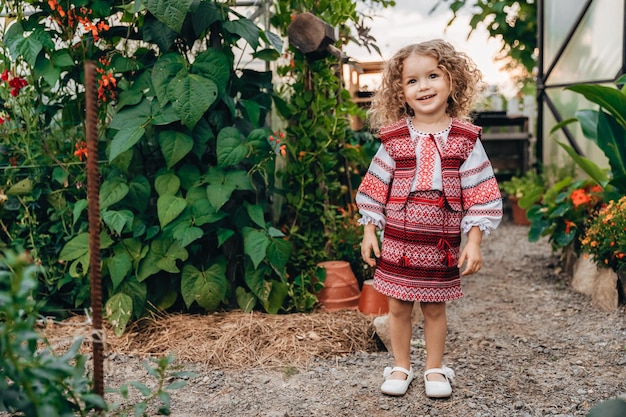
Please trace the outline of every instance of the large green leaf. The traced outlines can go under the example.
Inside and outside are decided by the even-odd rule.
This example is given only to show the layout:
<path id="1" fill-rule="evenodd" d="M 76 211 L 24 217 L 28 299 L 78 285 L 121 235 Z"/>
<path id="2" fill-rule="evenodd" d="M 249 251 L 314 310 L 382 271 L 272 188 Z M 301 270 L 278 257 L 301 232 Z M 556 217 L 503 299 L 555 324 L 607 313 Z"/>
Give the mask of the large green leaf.
<path id="1" fill-rule="evenodd" d="M 182 272 L 181 289 L 184 302 L 188 308 L 195 302 L 202 307 L 211 312 L 216 310 L 226 295 L 228 284 L 226 277 L 226 262 L 223 258 L 215 262 L 207 269 L 201 271 L 191 265 L 185 265 Z"/>
<path id="2" fill-rule="evenodd" d="M 244 253 L 249 256 L 253 263 L 255 268 L 265 259 L 267 248 L 270 242 L 270 239 L 264 231 L 255 229 L 248 227 L 244 227 L 242 231 L 244 239 Z"/>
<path id="3" fill-rule="evenodd" d="M 217 151 L 218 167 L 226 167 L 235 165 L 244 160 L 249 153 L 250 149 L 242 141 L 241 134 L 238 129 L 231 127 L 226 127 L 219 132 L 217 138 Z"/>
<path id="4" fill-rule="evenodd" d="M 600 185 L 604 187 L 608 182 L 608 177 L 605 171 L 592 161 L 580 155 L 571 147 L 563 143 L 557 141 L 558 144 L 568 153 L 581 169 L 582 169 L 595 181 Z"/>
<path id="5" fill-rule="evenodd" d="M 161 247 L 160 250 L 165 250 L 165 252 L 161 258 L 157 262 L 157 264 L 161 269 L 171 273 L 176 273 L 180 272 L 180 271 L 177 265 L 177 261 L 186 261 L 189 255 L 187 251 L 183 246 L 182 243 L 176 240 L 171 240 L 167 247 Z"/>
<path id="6" fill-rule="evenodd" d="M 191 211 L 193 220 L 193 224 L 197 226 L 201 226 L 205 224 L 215 223 L 224 218 L 228 215 L 220 210 L 217 213 L 207 198 L 205 193 L 205 198 L 196 200 L 191 204 Z"/>
<path id="7" fill-rule="evenodd" d="M 620 177 L 626 174 L 626 127 L 618 123 L 614 117 L 604 112 L 599 112 L 598 119 L 597 145 L 601 148 L 608 159 L 611 170 L 614 177 Z"/>
<path id="8" fill-rule="evenodd" d="M 203 182 L 208 183 L 206 190 L 208 199 L 216 212 L 227 202 L 235 189 L 246 190 L 251 189 L 252 185 L 246 171 L 241 170 L 229 171 L 225 171 L 216 167 L 209 167 L 208 171 L 203 178 Z"/>
<path id="9" fill-rule="evenodd" d="M 35 36 L 32 35 L 21 39 L 16 42 L 15 46 L 17 50 L 17 54 L 22 57 L 26 62 L 32 66 L 35 66 L 38 54 L 40 53 L 43 48 L 43 43 Z"/>
<path id="10" fill-rule="evenodd" d="M 130 255 L 128 252 L 120 251 L 114 254 L 106 259 L 104 263 L 109 272 L 113 286 L 114 291 L 118 287 L 130 272 L 132 269 L 132 260 Z"/>
<path id="11" fill-rule="evenodd" d="M 180 178 L 182 189 L 189 190 L 193 188 L 200 178 L 200 171 L 198 166 L 190 163 L 186 163 L 179 167 L 176 172 L 177 176 Z"/>
<path id="12" fill-rule="evenodd" d="M 103 210 L 101 214 L 103 222 L 113 231 L 117 234 L 120 235 L 126 226 L 131 227 L 134 219 L 134 215 L 132 211 L 128 210 Z"/>
<path id="13" fill-rule="evenodd" d="M 137 278 L 140 283 L 150 276 L 164 270 L 173 273 L 180 272 L 176 264 L 177 260 L 186 260 L 188 257 L 188 252 L 183 248 L 179 242 L 171 238 L 166 237 L 161 234 L 153 240 L 145 257 L 140 263 Z"/>
<path id="14" fill-rule="evenodd" d="M 191 21 L 192 19 L 192 24 L 195 34 L 199 37 L 215 22 L 222 19 L 222 10 L 219 9 L 220 5 L 213 2 L 199 2 L 195 4 L 196 8 L 192 10 Z"/>
<path id="15" fill-rule="evenodd" d="M 584 136 L 591 140 L 595 143 L 597 143 L 598 117 L 598 111 L 585 109 L 587 110 L 580 110 L 575 113 L 576 118 L 572 120 L 577 120 L 580 124 Z"/>
<path id="16" fill-rule="evenodd" d="M 174 1 L 170 0 L 143 0 L 146 7 L 153 15 L 166 24 L 175 31 L 180 33 L 184 20 L 194 0 L 178 0 Z"/>
<path id="17" fill-rule="evenodd" d="M 245 271 L 245 281 L 247 286 L 261 303 L 266 310 L 272 285 L 271 281 L 265 279 L 266 274 L 269 270 L 266 268 L 258 268 L 254 267 L 248 262 L 246 262 Z"/>
<path id="18" fill-rule="evenodd" d="M 198 227 L 192 227 L 187 226 L 176 229 L 173 237 L 179 241 L 184 248 L 194 241 L 203 237 L 204 233 L 202 229 Z"/>
<path id="19" fill-rule="evenodd" d="M 43 78 L 50 86 L 54 86 L 58 81 L 60 77 L 62 69 L 56 66 L 55 66 L 51 60 L 44 56 L 44 54 L 41 54 L 37 57 L 35 65 L 33 69 L 33 74 L 35 78 Z"/>
<path id="20" fill-rule="evenodd" d="M 182 123 L 190 129 L 193 129 L 196 124 L 217 98 L 218 94 L 218 87 L 213 81 L 197 74 L 189 74 L 182 70 L 169 84 L 167 88 L 167 95 L 181 119 Z"/>
<path id="21" fill-rule="evenodd" d="M 113 328 L 114 334 L 119 337 L 122 336 L 132 315 L 133 307 L 133 303 L 131 297 L 122 293 L 117 293 L 110 298 L 106 303 L 105 308 L 106 316 Z"/>
<path id="22" fill-rule="evenodd" d="M 285 277 L 285 269 L 291 255 L 292 249 L 292 244 L 287 240 L 276 238 L 271 238 L 267 247 L 267 259 L 274 270 L 279 276 Z"/>
<path id="23" fill-rule="evenodd" d="M 191 73 L 197 73 L 208 79 L 214 81 L 217 86 L 218 90 L 220 96 L 224 94 L 226 90 L 228 81 L 231 75 L 232 66 L 227 56 L 222 52 L 213 48 L 211 48 L 201 53 L 195 59 L 191 69 Z"/>
<path id="24" fill-rule="evenodd" d="M 154 65 L 151 73 L 152 77 L 152 84 L 156 94 L 159 103 L 162 107 L 166 105 L 168 101 L 167 94 L 167 88 L 170 82 L 184 67 L 186 63 L 183 57 L 177 53 L 166 53 L 160 57 Z"/>
<path id="25" fill-rule="evenodd" d="M 260 29 L 250 20 L 245 18 L 241 18 L 236 20 L 223 22 L 223 26 L 224 30 L 231 33 L 239 36 L 246 40 L 255 51 L 259 45 Z"/>
<path id="26" fill-rule="evenodd" d="M 132 127 L 120 130 L 116 133 L 111 142 L 109 154 L 109 162 L 111 162 L 122 153 L 132 148 L 145 134 L 145 128 L 140 126 L 138 127 Z"/>
<path id="27" fill-rule="evenodd" d="M 248 262 L 246 265 L 245 280 L 248 286 L 260 302 L 265 311 L 271 314 L 276 314 L 282 306 L 284 301 L 288 294 L 289 289 L 286 284 L 275 280 L 268 279 L 268 269 L 263 267 L 257 269 L 253 269 Z"/>
<path id="28" fill-rule="evenodd" d="M 254 127 L 258 127 L 263 122 L 261 119 L 261 106 L 256 102 L 252 100 L 246 100 L 242 99 L 238 101 L 243 106 L 243 112 L 247 119 Z"/>
<path id="29" fill-rule="evenodd" d="M 255 296 L 251 293 L 246 291 L 244 287 L 237 287 L 235 292 L 237 303 L 240 309 L 247 313 L 251 312 L 254 308 L 256 304 L 256 300 Z"/>
<path id="30" fill-rule="evenodd" d="M 143 41 L 156 44 L 158 46 L 159 50 L 164 52 L 170 50 L 178 37 L 178 33 L 165 23 L 150 14 L 146 14 L 143 20 L 142 32 L 143 34 Z"/>
<path id="31" fill-rule="evenodd" d="M 161 126 L 168 125 L 172 123 L 177 122 L 181 120 L 173 105 L 169 102 L 162 107 L 156 99 L 152 103 L 152 118 L 151 123 L 154 125 Z"/>
<path id="32" fill-rule="evenodd" d="M 217 231 L 218 243 L 218 247 L 220 247 L 231 237 L 235 235 L 235 231 L 229 228 L 224 228 L 220 227 Z"/>
<path id="33" fill-rule="evenodd" d="M 261 228 L 265 228 L 265 224 L 264 211 L 262 206 L 256 204 L 252 204 L 246 203 L 245 206 L 247 213 L 251 220 Z"/>
<path id="34" fill-rule="evenodd" d="M 110 122 L 109 127 L 116 130 L 121 130 L 125 129 L 130 130 L 134 130 L 140 127 L 147 125 L 151 117 L 151 100 L 145 99 L 135 106 L 128 106 L 115 114 Z"/>
<path id="35" fill-rule="evenodd" d="M 144 96 L 148 96 L 152 94 L 150 92 L 151 86 L 151 75 L 148 71 L 140 73 L 142 74 L 134 81 L 130 87 L 120 92 L 117 99 L 116 107 L 116 111 L 121 111 L 122 108 L 126 106 L 133 106 L 138 104 L 143 100 Z"/>
<path id="36" fill-rule="evenodd" d="M 158 138 L 161 148 L 163 154 L 167 164 L 167 168 L 170 169 L 186 156 L 192 149 L 194 144 L 193 140 L 187 133 L 180 131 L 167 130 L 159 132 Z"/>
<path id="37" fill-rule="evenodd" d="M 160 196 L 165 195 L 176 195 L 180 188 L 180 180 L 178 176 L 173 172 L 169 171 L 165 171 L 165 172 L 158 174 L 154 181 L 155 189 Z"/>
<path id="38" fill-rule="evenodd" d="M 127 184 L 123 179 L 119 178 L 114 178 L 105 180 L 100 189 L 100 199 L 99 204 L 101 210 L 104 210 L 116 203 L 122 200 L 129 193 L 129 188 Z"/>
<path id="39" fill-rule="evenodd" d="M 127 203 L 139 212 L 144 212 L 150 202 L 151 188 L 149 181 L 144 175 L 138 175 L 133 177 L 131 181 L 128 184 L 129 190 L 125 199 Z"/>
<path id="40" fill-rule="evenodd" d="M 70 261 L 77 259 L 89 252 L 89 233 L 81 233 L 76 236 L 66 243 L 59 255 L 59 260 Z"/>
<path id="41" fill-rule="evenodd" d="M 572 86 L 566 88 L 570 90 L 581 94 L 588 100 L 599 105 L 613 115 L 620 124 L 626 127 L 626 95 L 616 88 L 599 85 L 585 84 L 580 84 Z"/>
<path id="42" fill-rule="evenodd" d="M 157 203 L 157 213 L 159 220 L 161 228 L 165 227 L 169 223 L 175 219 L 183 212 L 187 205 L 185 199 L 180 197 L 173 196 L 173 195 L 166 194 L 159 196 Z"/>

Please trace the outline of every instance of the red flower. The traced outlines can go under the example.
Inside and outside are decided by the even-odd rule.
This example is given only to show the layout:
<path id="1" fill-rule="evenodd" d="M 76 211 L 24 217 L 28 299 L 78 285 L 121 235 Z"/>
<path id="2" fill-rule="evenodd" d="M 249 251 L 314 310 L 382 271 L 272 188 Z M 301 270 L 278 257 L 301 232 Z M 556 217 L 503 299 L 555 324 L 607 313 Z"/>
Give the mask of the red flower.
<path id="1" fill-rule="evenodd" d="M 575 208 L 579 207 L 581 205 L 589 203 L 591 200 L 590 196 L 588 195 L 584 189 L 577 189 L 572 192 L 571 196 L 572 202 Z"/>
<path id="2" fill-rule="evenodd" d="M 88 156 L 88 151 L 86 146 L 86 142 L 83 141 L 79 143 L 76 143 L 76 150 L 74 153 L 75 156 L 79 157 L 80 161 L 83 161 L 83 155 L 86 159 Z"/>
<path id="3" fill-rule="evenodd" d="M 9 77 L 9 72 L 6 68 L 2 73 L 0 78 L 4 81 L 7 81 Z"/>
<path id="4" fill-rule="evenodd" d="M 576 228 L 576 224 L 573 222 L 568 220 L 564 220 L 566 226 L 565 229 L 565 233 L 568 234 L 569 234 L 572 227 Z"/>

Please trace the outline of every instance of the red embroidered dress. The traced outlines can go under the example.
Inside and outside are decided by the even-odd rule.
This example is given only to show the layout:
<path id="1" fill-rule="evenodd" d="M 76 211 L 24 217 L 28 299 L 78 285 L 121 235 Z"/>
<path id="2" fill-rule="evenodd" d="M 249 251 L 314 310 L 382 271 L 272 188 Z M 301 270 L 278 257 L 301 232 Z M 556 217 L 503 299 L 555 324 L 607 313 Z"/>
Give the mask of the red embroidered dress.
<path id="1" fill-rule="evenodd" d="M 462 231 L 467 233 L 471 227 L 477 226 L 487 234 L 498 226 L 502 216 L 502 199 L 490 163 L 480 141 L 481 128 L 454 118 L 447 130 L 434 134 L 427 134 L 416 131 L 409 120 L 402 120 L 395 124 L 381 129 L 381 144 L 359 188 L 356 199 L 361 215 L 361 224 L 373 223 L 380 229 L 384 229 L 381 252 L 374 278 L 374 287 L 383 294 L 402 300 L 434 302 L 447 301 L 463 297 L 457 265 Z"/>

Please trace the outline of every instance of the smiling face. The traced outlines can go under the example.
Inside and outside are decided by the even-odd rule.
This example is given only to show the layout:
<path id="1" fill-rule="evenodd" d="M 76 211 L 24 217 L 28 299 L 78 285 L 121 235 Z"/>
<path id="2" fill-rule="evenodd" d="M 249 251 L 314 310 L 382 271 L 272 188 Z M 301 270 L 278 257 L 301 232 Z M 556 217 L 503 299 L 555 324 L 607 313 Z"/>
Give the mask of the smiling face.
<path id="1" fill-rule="evenodd" d="M 450 78 L 447 72 L 438 66 L 437 60 L 431 56 L 418 54 L 411 54 L 403 61 L 402 82 L 404 98 L 409 107 L 414 110 L 415 120 L 432 121 L 436 121 L 446 116 L 446 111 L 448 103 L 448 98 L 451 92 L 451 85 Z"/>

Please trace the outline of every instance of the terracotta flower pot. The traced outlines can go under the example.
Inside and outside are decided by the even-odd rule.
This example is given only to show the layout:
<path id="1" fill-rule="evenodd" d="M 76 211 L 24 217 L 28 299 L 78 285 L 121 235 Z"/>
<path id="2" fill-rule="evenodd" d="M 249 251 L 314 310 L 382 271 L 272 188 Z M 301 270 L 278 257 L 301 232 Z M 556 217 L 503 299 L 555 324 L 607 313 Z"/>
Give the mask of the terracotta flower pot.
<path id="1" fill-rule="evenodd" d="M 364 281 L 358 306 L 359 310 L 360 311 L 366 314 L 375 315 L 383 315 L 388 313 L 389 309 L 387 296 L 384 295 L 377 291 L 373 286 L 373 280 L 372 279 Z"/>
<path id="2" fill-rule="evenodd" d="M 326 261 L 318 264 L 318 266 L 323 267 L 326 271 L 326 277 L 324 283 L 324 287 L 317 295 L 318 300 L 326 310 L 333 311 L 344 309 L 357 309 L 360 296 L 360 292 L 357 280 L 348 261 Z"/>
<path id="3" fill-rule="evenodd" d="M 513 196 L 509 196 L 509 200 L 511 204 L 512 212 L 513 223 L 519 225 L 523 225 L 528 226 L 532 224 L 528 219 L 526 214 L 526 210 L 522 209 L 518 204 L 518 199 Z"/>

